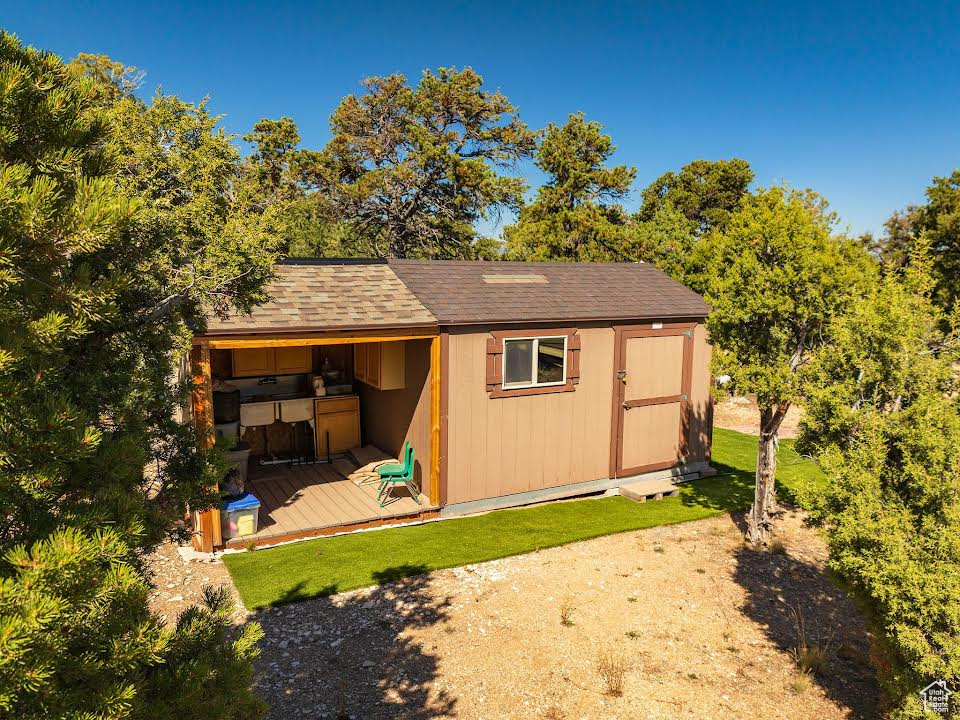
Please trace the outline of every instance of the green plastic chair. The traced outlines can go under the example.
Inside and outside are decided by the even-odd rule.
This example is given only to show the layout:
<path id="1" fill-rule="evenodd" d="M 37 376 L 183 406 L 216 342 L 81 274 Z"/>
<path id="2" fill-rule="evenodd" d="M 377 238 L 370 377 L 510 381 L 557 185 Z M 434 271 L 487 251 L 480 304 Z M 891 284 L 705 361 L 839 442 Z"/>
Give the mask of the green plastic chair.
<path id="1" fill-rule="evenodd" d="M 378 493 L 378 503 L 381 508 L 385 507 L 394 487 L 401 484 L 406 486 L 411 496 L 417 504 L 421 505 L 419 498 L 419 491 L 414 484 L 413 480 L 414 468 L 414 450 L 409 441 L 406 441 L 402 455 L 404 463 L 389 463 L 379 466 L 377 470 L 380 480 L 380 485 Z"/>

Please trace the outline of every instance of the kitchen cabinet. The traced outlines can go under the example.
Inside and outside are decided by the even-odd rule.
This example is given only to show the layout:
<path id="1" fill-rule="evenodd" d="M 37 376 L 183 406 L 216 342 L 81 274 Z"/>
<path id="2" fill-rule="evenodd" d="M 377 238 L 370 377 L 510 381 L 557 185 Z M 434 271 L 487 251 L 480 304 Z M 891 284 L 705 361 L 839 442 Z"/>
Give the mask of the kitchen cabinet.
<path id="1" fill-rule="evenodd" d="M 277 347 L 237 349 L 232 351 L 232 365 L 233 377 L 250 377 L 276 375 L 299 374 L 311 372 L 312 368 L 312 354 L 310 346 L 293 346 L 291 347 Z"/>
<path id="2" fill-rule="evenodd" d="M 308 346 L 294 346 L 290 347 L 278 347 L 274 348 L 275 360 L 275 374 L 279 375 L 286 374 L 298 374 L 310 372 L 312 369 L 312 349 Z"/>
<path id="3" fill-rule="evenodd" d="M 364 343 L 354 345 L 354 377 L 362 382 L 367 383 L 367 366 L 368 344 Z"/>
<path id="4" fill-rule="evenodd" d="M 232 369 L 234 377 L 244 377 L 266 375 L 271 375 L 275 366 L 273 348 L 251 348 L 232 351 Z"/>
<path id="5" fill-rule="evenodd" d="M 405 341 L 395 341 L 391 342 L 367 343 L 354 345 L 354 370 L 355 378 L 374 388 L 381 390 L 401 389 L 405 387 Z"/>
<path id="6" fill-rule="evenodd" d="M 315 402 L 316 420 L 316 440 L 317 456 L 322 458 L 327 454 L 329 441 L 329 453 L 345 452 L 360 445 L 360 431 L 359 398 L 355 396 L 317 398 Z"/>

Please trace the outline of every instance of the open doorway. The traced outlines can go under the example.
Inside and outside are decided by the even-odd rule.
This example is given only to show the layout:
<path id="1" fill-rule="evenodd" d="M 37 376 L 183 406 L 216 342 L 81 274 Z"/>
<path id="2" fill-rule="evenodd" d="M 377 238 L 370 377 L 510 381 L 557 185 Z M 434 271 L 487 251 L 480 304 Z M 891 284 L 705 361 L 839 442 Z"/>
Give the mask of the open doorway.
<path id="1" fill-rule="evenodd" d="M 210 349 L 213 412 L 218 438 L 236 469 L 221 487 L 227 497 L 253 495 L 260 504 L 256 532 L 241 532 L 224 517 L 223 544 L 273 542 L 326 530 L 360 526 L 430 512 L 438 507 L 431 469 L 434 463 L 433 337 L 399 340 L 336 341 L 309 345 L 278 344 L 269 346 Z M 379 495 L 378 465 L 391 462 L 402 464 L 407 443 L 413 448 L 412 483 L 395 483 L 386 499 Z"/>

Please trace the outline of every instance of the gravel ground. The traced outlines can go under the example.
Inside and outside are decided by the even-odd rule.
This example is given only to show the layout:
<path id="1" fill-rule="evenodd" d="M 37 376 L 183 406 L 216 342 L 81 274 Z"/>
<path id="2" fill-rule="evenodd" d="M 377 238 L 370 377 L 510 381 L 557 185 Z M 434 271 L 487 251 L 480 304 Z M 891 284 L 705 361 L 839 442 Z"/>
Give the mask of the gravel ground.
<path id="1" fill-rule="evenodd" d="M 823 575 L 824 546 L 796 512 L 781 520 L 782 553 L 755 553 L 743 547 L 741 532 L 730 516 L 606 537 L 520 556 L 426 575 L 248 615 L 261 623 L 266 633 L 255 676 L 256 690 L 271 704 L 271 718 L 534 718 L 546 720 L 606 720 L 610 718 L 717 718 L 756 717 L 788 719 L 874 717 L 878 692 L 869 668 L 866 632 L 855 607 Z M 827 646 L 830 666 L 809 683 L 799 676 L 791 652 L 798 644 L 797 617 L 802 617 L 807 644 Z M 229 581 L 221 563 L 192 563 L 191 578 Z M 188 589 L 164 588 L 156 600 L 171 614 L 176 595 L 193 598 L 192 579 Z M 622 672 L 622 695 L 612 694 L 600 666 L 604 663 L 613 685 Z M 165 568 L 182 561 L 174 552 Z"/>
<path id="2" fill-rule="evenodd" d="M 155 588 L 150 596 L 151 608 L 158 613 L 170 624 L 174 623 L 181 612 L 192 605 L 202 603 L 204 586 L 225 586 L 230 590 L 235 602 L 235 617 L 238 622 L 245 622 L 248 616 L 242 605 L 225 565 L 218 558 L 190 555 L 199 559 L 185 560 L 174 543 L 164 543 L 145 560 Z"/>
<path id="3" fill-rule="evenodd" d="M 714 426 L 759 436 L 759 411 L 754 397 L 728 397 L 716 403 L 714 407 Z M 792 405 L 781 425 L 778 436 L 782 439 L 790 439 L 796 437 L 802 410 L 798 405 Z"/>

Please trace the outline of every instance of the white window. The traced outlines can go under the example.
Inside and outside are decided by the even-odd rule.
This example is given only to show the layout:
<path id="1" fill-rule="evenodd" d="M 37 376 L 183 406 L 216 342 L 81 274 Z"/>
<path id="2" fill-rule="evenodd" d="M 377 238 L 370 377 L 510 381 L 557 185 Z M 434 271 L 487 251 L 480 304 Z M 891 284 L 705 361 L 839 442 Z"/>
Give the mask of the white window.
<path id="1" fill-rule="evenodd" d="M 508 389 L 560 385 L 566 382 L 566 353 L 567 336 L 552 337 L 514 338 L 504 339 L 503 364 L 503 388 Z"/>

